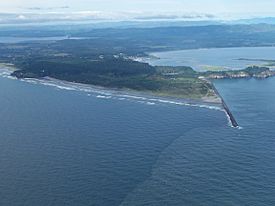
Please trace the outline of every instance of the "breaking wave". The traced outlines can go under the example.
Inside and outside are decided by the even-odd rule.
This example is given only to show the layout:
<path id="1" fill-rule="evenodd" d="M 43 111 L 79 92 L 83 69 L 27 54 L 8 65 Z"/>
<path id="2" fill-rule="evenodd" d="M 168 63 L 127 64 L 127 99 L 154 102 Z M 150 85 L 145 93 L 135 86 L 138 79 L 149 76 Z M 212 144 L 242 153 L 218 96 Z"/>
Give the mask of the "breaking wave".
<path id="1" fill-rule="evenodd" d="M 162 104 L 170 104 L 182 106 L 187 106 L 203 108 L 220 111 L 224 111 L 224 109 L 218 105 L 205 104 L 198 102 L 192 102 L 191 100 L 177 99 L 177 100 L 162 98 L 158 98 L 151 96 L 137 93 L 137 92 L 106 89 L 105 87 L 94 86 L 77 83 L 69 82 L 47 77 L 42 79 L 19 79 L 21 81 L 33 84 L 38 84 L 46 86 L 54 87 L 57 89 L 71 91 L 77 91 L 87 93 L 87 96 L 91 96 L 95 97 L 99 99 L 114 99 L 122 101 L 132 101 L 145 104 L 151 106 Z M 0 76 L 12 79 L 17 79 L 11 76 L 12 72 L 7 69 L 2 69 L 1 67 L 0 72 Z"/>

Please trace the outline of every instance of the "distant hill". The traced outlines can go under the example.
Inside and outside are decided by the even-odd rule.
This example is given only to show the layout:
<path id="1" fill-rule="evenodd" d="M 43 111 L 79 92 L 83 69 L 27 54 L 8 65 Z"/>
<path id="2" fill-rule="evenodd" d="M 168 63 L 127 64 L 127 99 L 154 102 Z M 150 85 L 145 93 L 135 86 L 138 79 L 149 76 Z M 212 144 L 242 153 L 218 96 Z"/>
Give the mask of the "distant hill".
<path id="1" fill-rule="evenodd" d="M 228 23 L 241 24 L 275 24 L 275 17 L 266 17 L 264 18 L 258 18 L 244 19 L 238 20 L 231 22 Z"/>

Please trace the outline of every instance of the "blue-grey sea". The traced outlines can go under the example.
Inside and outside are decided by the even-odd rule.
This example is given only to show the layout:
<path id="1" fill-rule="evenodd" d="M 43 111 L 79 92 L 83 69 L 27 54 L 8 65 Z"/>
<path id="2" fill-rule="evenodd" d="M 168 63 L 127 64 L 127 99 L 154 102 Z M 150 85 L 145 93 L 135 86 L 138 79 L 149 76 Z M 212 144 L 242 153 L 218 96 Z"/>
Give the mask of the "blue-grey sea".
<path id="1" fill-rule="evenodd" d="M 240 47 L 234 48 L 221 48 L 199 49 L 185 50 L 173 51 L 157 52 L 151 53 L 151 55 L 158 58 L 152 58 L 141 60 L 149 63 L 153 65 L 170 66 L 190 66 L 194 69 L 198 71 L 202 71 L 214 69 L 217 70 L 224 70 L 231 69 L 236 70 L 243 69 L 247 67 L 252 65 L 265 66 L 271 62 L 275 61 L 274 55 L 275 47 Z"/>
<path id="2" fill-rule="evenodd" d="M 183 104 L 174 104 L 167 101 L 149 101 L 145 98 L 131 98 L 127 95 L 117 96 L 108 93 L 98 94 L 86 89 L 78 90 L 74 87 L 56 86 L 52 83 L 33 81 L 26 82 L 7 78 L 2 76 L 0 80 L 0 206 L 133 206 L 137 205 L 174 206 L 214 206 L 252 205 L 263 206 L 275 205 L 275 78 L 264 80 L 219 80 L 214 83 L 223 96 L 242 129 L 236 129 L 229 126 L 225 113 L 214 108 L 184 106 Z"/>

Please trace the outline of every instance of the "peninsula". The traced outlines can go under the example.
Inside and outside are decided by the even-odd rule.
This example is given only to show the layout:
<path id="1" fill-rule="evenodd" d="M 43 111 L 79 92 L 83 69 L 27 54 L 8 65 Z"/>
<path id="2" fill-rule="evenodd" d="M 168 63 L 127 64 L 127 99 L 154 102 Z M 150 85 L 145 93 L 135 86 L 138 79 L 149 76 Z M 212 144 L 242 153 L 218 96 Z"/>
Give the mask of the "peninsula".
<path id="1" fill-rule="evenodd" d="M 48 59 L 35 59 L 31 58 L 14 65 L 19 69 L 11 74 L 18 78 L 37 78 L 50 77 L 71 82 L 88 84 L 110 88 L 114 88 L 131 90 L 149 93 L 153 95 L 180 98 L 201 100 L 207 102 L 218 103 L 222 102 L 220 98 L 212 84 L 211 79 L 240 78 L 267 78 L 275 75 L 275 71 L 265 67 L 252 66 L 241 70 L 197 72 L 190 67 L 184 66 L 177 67 L 167 66 L 152 66 L 146 63 L 143 63 L 119 57 L 105 58 L 95 61 L 89 59 L 77 58 L 56 57 Z"/>
<path id="2" fill-rule="evenodd" d="M 267 78 L 275 75 L 275 71 L 271 69 L 274 65 L 274 61 L 268 61 L 268 66 L 252 66 L 239 70 L 216 71 L 197 72 L 187 65 L 180 66 L 176 67 L 172 66 L 153 66 L 147 63 L 140 62 L 134 60 L 144 57 L 148 53 L 155 51 L 163 51 L 185 49 L 210 48 L 251 46 L 273 46 L 274 38 L 273 32 L 275 27 L 268 27 L 264 25 L 246 26 L 242 25 L 234 26 L 221 26 L 181 27 L 157 28 L 109 29 L 97 29 L 91 30 L 87 28 L 80 30 L 70 31 L 70 36 L 78 38 L 65 38 L 62 40 L 49 40 L 12 43 L 0 43 L 0 63 L 9 63 L 18 69 L 11 74 L 15 77 L 20 78 L 40 78 L 49 77 L 72 82 L 106 87 L 107 88 L 138 91 L 157 96 L 188 99 L 223 105 L 229 116 L 230 114 L 229 110 L 212 83 L 211 79 L 240 78 Z M 64 35 L 57 31 L 46 28 L 38 34 L 42 36 Z M 35 32 L 25 31 L 21 35 L 29 37 L 37 35 Z M 263 32 L 267 37 L 264 42 L 257 36 L 259 31 Z M 234 34 L 238 36 L 238 39 L 231 38 Z M 9 35 L 15 35 L 11 32 L 7 31 Z M 174 38 L 166 38 L 171 36 Z"/>

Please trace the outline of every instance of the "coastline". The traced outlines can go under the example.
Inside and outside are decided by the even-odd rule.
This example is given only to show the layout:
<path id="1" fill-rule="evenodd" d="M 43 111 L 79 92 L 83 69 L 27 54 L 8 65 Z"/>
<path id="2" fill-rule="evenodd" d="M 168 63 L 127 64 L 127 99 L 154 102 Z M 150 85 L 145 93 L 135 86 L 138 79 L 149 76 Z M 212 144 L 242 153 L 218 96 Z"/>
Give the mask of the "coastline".
<path id="1" fill-rule="evenodd" d="M 220 97 L 222 104 L 223 107 L 228 117 L 230 122 L 231 122 L 232 127 L 237 128 L 239 128 L 239 125 L 236 120 L 234 116 L 229 108 L 226 103 L 222 96 L 221 96 L 219 92 L 213 83 L 212 84 L 212 85 L 216 94 Z"/>
<path id="2" fill-rule="evenodd" d="M 4 69 L 8 70 L 12 72 L 19 70 L 19 69 L 14 66 L 13 64 L 9 63 L 0 63 L 0 69 Z"/>
<path id="3" fill-rule="evenodd" d="M 95 85 L 87 84 L 72 82 L 67 81 L 49 77 L 37 78 L 17 78 L 12 76 L 12 73 L 18 69 L 11 64 L 0 64 L 0 69 L 2 68 L 6 71 L 5 76 L 13 79 L 17 79 L 31 83 L 39 83 L 43 85 L 56 87 L 60 89 L 68 90 L 81 91 L 88 93 L 88 97 L 92 93 L 97 94 L 96 97 L 103 99 L 110 99 L 115 96 L 121 100 L 126 98 L 144 102 L 149 105 L 154 105 L 157 103 L 166 103 L 185 106 L 189 106 L 205 108 L 220 110 L 225 112 L 231 125 L 235 128 L 239 126 L 233 115 L 226 104 L 222 97 L 217 90 L 212 81 L 204 78 L 204 82 L 205 81 L 211 84 L 213 90 L 211 95 L 196 99 L 194 98 L 175 97 L 167 95 L 159 95 L 156 93 L 148 91 L 138 91 L 129 89 L 109 88 Z"/>
<path id="4" fill-rule="evenodd" d="M 152 51 L 144 53 L 149 56 L 144 56 L 146 57 L 150 57 L 150 56 L 157 59 L 161 58 L 156 55 L 153 54 L 164 53 L 170 52 L 187 51 L 202 50 L 206 50 L 217 49 L 236 49 L 243 48 L 241 49 L 260 48 L 275 48 L 275 46 L 259 46 L 255 45 L 257 46 L 241 46 L 225 47 L 203 47 L 193 48 L 185 49 L 187 48 L 178 49 L 174 49 L 170 48 L 166 50 L 156 51 Z"/>
<path id="5" fill-rule="evenodd" d="M 185 106 L 189 106 L 205 108 L 218 110 L 223 111 L 221 101 L 215 97 L 204 97 L 200 99 L 183 98 L 181 97 L 178 98 L 176 97 L 157 95 L 151 92 L 131 90 L 132 89 L 126 89 L 110 88 L 94 85 L 86 84 L 71 82 L 54 78 L 48 77 L 42 78 L 30 78 L 20 79 L 19 80 L 27 82 L 32 83 L 38 84 L 39 83 L 46 86 L 52 86 L 61 89 L 75 91 L 79 91 L 86 92 L 89 96 L 92 93 L 96 95 L 96 97 L 104 99 L 108 99 L 114 96 L 119 99 L 128 98 L 134 100 L 140 100 L 144 101 L 148 103 L 148 105 L 153 105 L 157 103 L 165 103 Z M 4 75 L 1 76 L 7 77 L 13 79 L 19 79 L 18 78 L 11 76 L 12 72 L 18 70 L 14 67 L 10 67 L 6 66 L 0 64 L 0 70 L 4 70 Z"/>
<path id="6" fill-rule="evenodd" d="M 270 62 L 274 62 L 275 60 L 270 57 L 265 57 L 255 58 L 248 56 L 245 54 L 240 54 L 240 56 L 235 57 L 233 56 L 232 58 L 241 62 L 247 62 L 246 66 L 242 63 L 239 65 L 235 66 L 215 65 L 219 69 L 210 70 L 206 67 L 211 67 L 216 64 L 211 64 L 208 62 L 202 62 L 198 64 L 194 65 L 191 61 L 183 65 L 188 65 L 194 69 L 194 70 L 199 72 L 214 71 L 220 71 L 241 70 L 245 67 L 254 66 L 264 67 L 268 67 L 271 69 L 275 69 L 274 65 L 271 66 L 267 64 Z M 148 63 L 155 66 L 169 66 L 166 64 L 158 64 L 158 60 L 160 60 L 164 59 L 162 55 L 160 54 L 164 54 L 166 55 L 175 53 L 180 52 L 206 51 L 217 50 L 217 49 L 228 50 L 251 49 L 270 49 L 274 50 L 275 46 L 240 46 L 236 47 L 222 47 L 196 48 L 188 49 L 182 48 L 184 49 L 170 49 L 158 51 L 155 51 L 145 52 L 145 55 L 141 57 L 131 58 L 144 63 Z M 249 62 L 255 62 L 254 64 L 250 64 Z M 189 61 L 187 57 L 187 60 L 185 59 L 184 61 Z M 181 66 L 179 65 L 173 65 L 176 66 Z"/>
<path id="7" fill-rule="evenodd" d="M 228 121 L 231 126 L 235 128 L 239 128 L 239 126 L 233 115 L 226 104 L 222 97 L 217 90 L 212 81 L 206 80 L 212 85 L 214 92 L 216 96 L 205 97 L 198 99 L 183 98 L 179 98 L 167 96 L 162 96 L 154 94 L 150 92 L 143 92 L 127 89 L 110 88 L 94 85 L 86 84 L 71 82 L 54 78 L 49 77 L 39 78 L 31 78 L 19 79 L 10 75 L 17 70 L 13 65 L 9 64 L 0 64 L 0 71 L 4 70 L 4 75 L 0 73 L 0 75 L 11 79 L 18 80 L 34 84 L 39 84 L 47 86 L 51 86 L 63 90 L 76 91 L 85 92 L 89 97 L 93 94 L 96 98 L 103 99 L 110 99 L 127 100 L 134 101 L 146 104 L 151 106 L 158 104 L 169 104 L 181 106 L 193 107 L 217 110 L 225 113 L 228 118 Z"/>
<path id="8" fill-rule="evenodd" d="M 56 83 L 59 85 L 48 85 L 51 86 L 58 86 L 62 89 L 63 86 L 69 90 L 76 90 L 83 91 L 89 93 L 89 92 L 94 93 L 106 95 L 106 99 L 108 99 L 108 96 L 127 97 L 133 99 L 142 100 L 146 100 L 150 102 L 168 103 L 179 105 L 188 106 L 194 106 L 212 108 L 216 107 L 216 109 L 222 109 L 221 101 L 215 101 L 215 98 L 206 98 L 196 99 L 177 97 L 157 95 L 151 92 L 139 91 L 128 89 L 111 88 L 95 85 L 72 82 L 67 81 L 49 77 L 45 77 L 40 79 L 35 79 L 39 81 L 43 80 L 49 83 Z M 33 79 L 25 79 L 28 80 L 35 80 Z"/>

